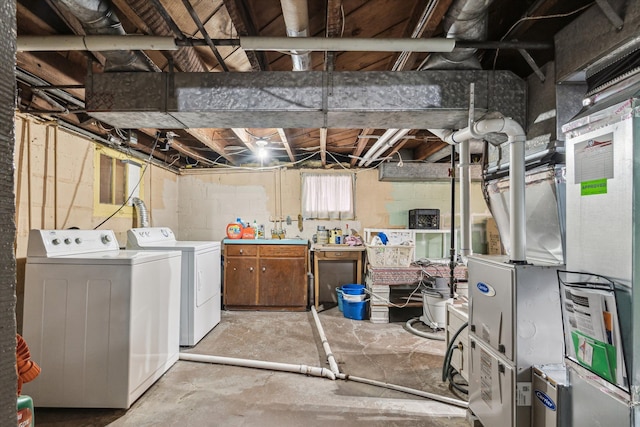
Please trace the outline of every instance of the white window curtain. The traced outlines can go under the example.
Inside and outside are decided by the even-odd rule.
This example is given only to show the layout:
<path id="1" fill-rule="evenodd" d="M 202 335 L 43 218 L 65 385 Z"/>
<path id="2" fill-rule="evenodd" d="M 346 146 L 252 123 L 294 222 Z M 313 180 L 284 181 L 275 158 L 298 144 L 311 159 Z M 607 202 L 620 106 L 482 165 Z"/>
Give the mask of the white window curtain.
<path id="1" fill-rule="evenodd" d="M 355 219 L 354 198 L 354 176 L 351 174 L 322 174 L 302 173 L 302 214 L 305 219 Z"/>

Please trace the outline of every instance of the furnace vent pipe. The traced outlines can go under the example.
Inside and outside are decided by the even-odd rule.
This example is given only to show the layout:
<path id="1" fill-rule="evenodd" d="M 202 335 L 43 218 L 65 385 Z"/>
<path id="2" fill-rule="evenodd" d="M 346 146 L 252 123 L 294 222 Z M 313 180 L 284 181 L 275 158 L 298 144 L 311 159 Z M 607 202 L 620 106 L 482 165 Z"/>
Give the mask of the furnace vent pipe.
<path id="1" fill-rule="evenodd" d="M 507 141 L 510 145 L 509 177 L 510 181 L 510 240 L 511 247 L 510 262 L 516 264 L 526 264 L 526 227 L 525 204 L 525 150 L 524 143 L 526 138 L 523 128 L 514 120 L 510 118 L 498 118 L 481 120 L 464 129 L 454 131 L 438 130 L 432 131 L 444 141 L 450 144 L 457 144 L 470 139 L 479 139 L 489 133 L 502 133 L 507 135 Z"/>
<path id="2" fill-rule="evenodd" d="M 325 368 L 313 367 L 301 364 L 299 365 L 293 364 L 245 359 L 217 356 L 186 353 L 179 353 L 179 359 L 189 361 L 243 367 L 297 373 L 311 376 L 324 377 L 335 381 L 336 377 L 333 372 Z"/>

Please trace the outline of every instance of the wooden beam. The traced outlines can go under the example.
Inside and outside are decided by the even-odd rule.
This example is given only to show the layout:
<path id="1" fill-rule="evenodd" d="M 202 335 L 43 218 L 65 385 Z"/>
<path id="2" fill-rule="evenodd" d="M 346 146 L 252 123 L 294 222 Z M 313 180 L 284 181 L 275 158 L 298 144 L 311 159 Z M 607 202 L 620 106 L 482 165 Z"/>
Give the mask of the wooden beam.
<path id="1" fill-rule="evenodd" d="M 242 0 L 224 0 L 224 5 L 232 21 L 238 35 L 239 36 L 257 36 L 259 35 Z M 255 51 L 245 51 L 247 57 L 251 65 L 253 71 L 259 71 L 266 70 L 266 61 L 263 53 Z"/>
<path id="2" fill-rule="evenodd" d="M 228 161 L 233 164 L 234 162 L 231 156 L 224 151 L 224 146 L 215 140 L 215 130 L 207 128 L 191 128 L 184 130 L 204 145 L 210 148 Z"/>
<path id="3" fill-rule="evenodd" d="M 278 133 L 287 153 L 291 162 L 295 164 L 295 157 L 292 151 L 285 132 L 284 129 L 278 128 L 280 129 L 277 129 Z"/>
<path id="4" fill-rule="evenodd" d="M 414 151 L 414 160 L 424 160 L 447 146 L 449 145 L 435 137 L 431 142 L 426 142 L 418 146 Z"/>
<path id="5" fill-rule="evenodd" d="M 371 128 L 365 128 L 359 133 L 360 138 L 355 139 L 357 140 L 356 146 L 352 153 L 352 157 L 350 163 L 351 166 L 355 166 L 355 165 L 365 148 L 369 140 L 374 138 L 363 138 L 362 136 L 366 135 L 370 135 L 376 130 Z"/>
<path id="6" fill-rule="evenodd" d="M 233 133 L 250 149 L 250 151 L 255 153 L 256 149 L 255 145 L 252 141 L 252 137 L 247 133 L 246 129 L 242 128 L 232 128 Z"/>
<path id="7" fill-rule="evenodd" d="M 321 160 L 322 166 L 326 166 L 326 161 L 327 139 L 327 128 L 320 128 L 320 150 Z"/>

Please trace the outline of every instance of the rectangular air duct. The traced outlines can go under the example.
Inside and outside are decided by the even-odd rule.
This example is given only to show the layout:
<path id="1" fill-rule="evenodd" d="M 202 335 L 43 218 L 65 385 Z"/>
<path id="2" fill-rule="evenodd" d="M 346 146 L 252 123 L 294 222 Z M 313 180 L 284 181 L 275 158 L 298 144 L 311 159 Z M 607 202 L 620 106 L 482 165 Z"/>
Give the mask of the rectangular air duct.
<path id="1" fill-rule="evenodd" d="M 476 119 L 489 111 L 497 111 L 520 122 L 524 122 L 526 111 L 526 83 L 509 71 L 442 71 L 430 70 L 401 72 L 333 72 L 187 73 L 103 73 L 90 76 L 87 85 L 87 109 L 90 115 L 113 126 L 121 128 L 207 128 L 261 127 L 302 128 L 318 127 L 333 128 L 437 128 L 456 129 L 466 126 L 469 106 L 469 84 L 475 83 Z"/>

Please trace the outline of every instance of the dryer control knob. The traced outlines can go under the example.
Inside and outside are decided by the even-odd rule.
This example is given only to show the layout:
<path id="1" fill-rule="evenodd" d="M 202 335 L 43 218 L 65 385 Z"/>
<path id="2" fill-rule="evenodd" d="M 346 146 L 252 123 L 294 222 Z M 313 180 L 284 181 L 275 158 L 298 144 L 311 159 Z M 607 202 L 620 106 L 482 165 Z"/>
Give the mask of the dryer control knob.
<path id="1" fill-rule="evenodd" d="M 101 241 L 102 239 L 103 244 L 107 244 L 111 242 L 111 236 L 107 234 L 108 235 L 103 235 Z"/>
<path id="2" fill-rule="evenodd" d="M 68 245 L 72 243 L 72 240 L 69 238 L 65 238 L 64 241 L 64 243 Z"/>
<path id="3" fill-rule="evenodd" d="M 80 238 L 76 238 L 75 240 L 76 244 L 80 244 L 82 243 L 82 239 Z"/>
<path id="4" fill-rule="evenodd" d="M 52 244 L 54 245 L 58 245 L 60 244 L 60 240 L 56 238 L 52 240 Z"/>

